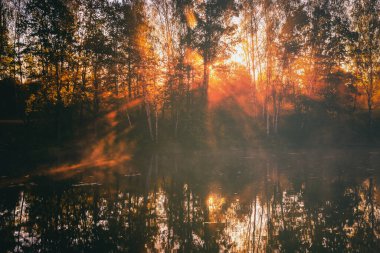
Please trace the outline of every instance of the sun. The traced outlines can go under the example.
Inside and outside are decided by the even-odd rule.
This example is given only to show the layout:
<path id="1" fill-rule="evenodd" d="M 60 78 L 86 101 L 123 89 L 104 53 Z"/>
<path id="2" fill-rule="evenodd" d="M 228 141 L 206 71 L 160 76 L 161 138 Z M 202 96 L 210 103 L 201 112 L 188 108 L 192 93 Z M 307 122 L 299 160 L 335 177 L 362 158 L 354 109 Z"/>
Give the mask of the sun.
<path id="1" fill-rule="evenodd" d="M 234 48 L 233 52 L 228 61 L 231 63 L 235 63 L 243 66 L 246 65 L 246 61 L 247 62 L 244 50 L 242 44 L 239 44 Z"/>

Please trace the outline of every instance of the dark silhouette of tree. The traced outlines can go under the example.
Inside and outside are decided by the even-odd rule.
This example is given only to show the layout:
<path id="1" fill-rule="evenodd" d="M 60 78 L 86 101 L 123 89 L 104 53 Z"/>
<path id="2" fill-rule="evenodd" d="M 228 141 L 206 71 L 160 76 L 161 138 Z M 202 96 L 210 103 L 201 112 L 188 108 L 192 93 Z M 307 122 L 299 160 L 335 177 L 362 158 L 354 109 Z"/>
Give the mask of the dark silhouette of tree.
<path id="1" fill-rule="evenodd" d="M 235 1 L 231 0 L 212 0 L 199 3 L 195 7 L 195 12 L 197 15 L 198 24 L 195 29 L 194 42 L 195 47 L 199 49 L 202 55 L 203 61 L 203 86 L 202 88 L 205 95 L 207 94 L 209 81 L 210 68 L 218 57 L 224 57 L 228 52 L 229 46 L 227 41 L 225 40 L 227 36 L 231 36 L 235 28 L 235 25 L 231 24 L 231 19 L 236 13 L 237 9 Z"/>

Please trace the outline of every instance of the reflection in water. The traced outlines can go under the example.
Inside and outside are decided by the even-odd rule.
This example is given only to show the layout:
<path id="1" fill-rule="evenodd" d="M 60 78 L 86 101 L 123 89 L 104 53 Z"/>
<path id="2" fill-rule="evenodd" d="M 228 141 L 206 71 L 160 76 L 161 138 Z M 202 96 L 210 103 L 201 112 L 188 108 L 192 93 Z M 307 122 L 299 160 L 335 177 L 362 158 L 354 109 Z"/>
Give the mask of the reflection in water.
<path id="1" fill-rule="evenodd" d="M 333 157 L 317 151 L 311 153 L 281 153 L 269 156 L 258 151 L 235 151 L 231 153 L 211 153 L 207 155 L 193 154 L 185 158 L 177 154 L 156 155 L 135 165 L 140 169 L 140 173 L 126 174 L 119 168 L 115 171 L 103 168 L 78 172 L 69 178 L 61 175 L 31 178 L 23 185 L 16 186 L 12 184 L 0 189 L 0 252 L 174 252 L 284 252 L 373 252 L 380 247 L 380 222 L 379 195 L 376 190 L 377 168 L 380 158 L 375 155 L 363 152 L 352 151 L 348 157 L 338 151 Z"/>

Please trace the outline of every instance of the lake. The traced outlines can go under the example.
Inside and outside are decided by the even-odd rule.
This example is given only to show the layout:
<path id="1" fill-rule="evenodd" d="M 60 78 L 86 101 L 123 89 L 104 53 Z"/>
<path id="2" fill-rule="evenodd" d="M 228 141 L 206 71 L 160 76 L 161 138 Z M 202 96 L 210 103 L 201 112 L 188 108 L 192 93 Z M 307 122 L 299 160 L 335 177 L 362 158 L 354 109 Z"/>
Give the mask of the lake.
<path id="1" fill-rule="evenodd" d="M 205 150 L 182 152 L 156 152 L 133 158 L 82 163 L 41 168 L 40 170 L 15 177 L 1 176 L 0 182 L 0 252 L 375 252 L 380 246 L 380 195 L 377 190 L 380 171 L 380 151 L 367 148 L 328 149 L 316 148 L 285 150 L 256 149 Z"/>

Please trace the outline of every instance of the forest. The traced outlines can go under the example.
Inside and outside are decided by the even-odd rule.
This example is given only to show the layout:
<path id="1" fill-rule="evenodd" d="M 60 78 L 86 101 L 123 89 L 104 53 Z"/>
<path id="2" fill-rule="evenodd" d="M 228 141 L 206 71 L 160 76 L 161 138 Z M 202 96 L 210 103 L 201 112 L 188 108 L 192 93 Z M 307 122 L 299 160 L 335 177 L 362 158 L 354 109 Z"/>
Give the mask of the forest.
<path id="1" fill-rule="evenodd" d="M 0 61 L 1 127 L 15 136 L 26 135 L 17 140 L 6 140 L 4 146 L 34 136 L 36 142 L 47 140 L 57 146 L 77 136 L 100 136 L 107 124 L 130 130 L 128 138 L 154 144 L 174 142 L 196 145 L 223 145 L 223 140 L 249 144 L 259 139 L 265 142 L 282 139 L 286 142 L 305 142 L 314 144 L 341 143 L 348 145 L 377 141 L 379 127 L 377 106 L 380 83 L 380 2 L 376 0 L 307 0 L 211 0 L 205 1 L 181 0 L 0 0 Z"/>

